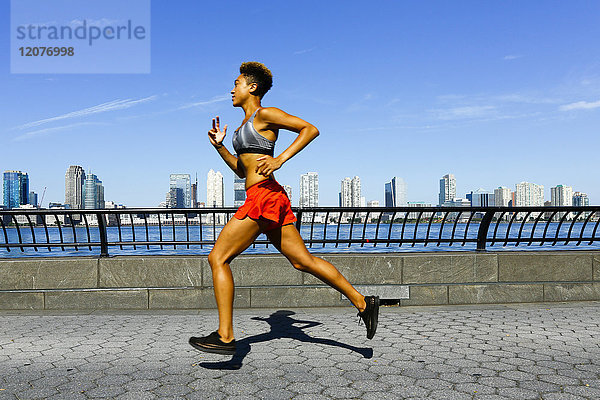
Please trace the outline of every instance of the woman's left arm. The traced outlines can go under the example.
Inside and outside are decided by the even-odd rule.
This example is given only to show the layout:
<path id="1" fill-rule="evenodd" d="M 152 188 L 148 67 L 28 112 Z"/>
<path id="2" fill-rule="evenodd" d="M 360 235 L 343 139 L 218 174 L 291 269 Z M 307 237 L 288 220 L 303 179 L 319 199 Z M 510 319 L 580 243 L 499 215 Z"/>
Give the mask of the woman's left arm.
<path id="1" fill-rule="evenodd" d="M 259 157 L 256 172 L 264 176 L 268 176 L 283 165 L 287 161 L 309 144 L 314 139 L 319 135 L 318 129 L 311 124 L 295 116 L 290 115 L 275 107 L 261 108 L 257 115 L 262 122 L 270 129 L 274 130 L 283 129 L 289 130 L 298 133 L 297 137 L 288 148 L 275 158 L 267 155 Z"/>

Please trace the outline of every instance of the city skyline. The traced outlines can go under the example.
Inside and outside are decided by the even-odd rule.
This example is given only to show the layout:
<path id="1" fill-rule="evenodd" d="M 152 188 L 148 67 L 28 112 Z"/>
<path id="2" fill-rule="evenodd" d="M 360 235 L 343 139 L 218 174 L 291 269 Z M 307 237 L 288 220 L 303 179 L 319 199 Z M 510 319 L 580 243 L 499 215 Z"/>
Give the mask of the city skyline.
<path id="1" fill-rule="evenodd" d="M 480 2 L 386 2 L 368 6 L 358 2 L 346 2 L 342 8 L 335 2 L 253 4 L 251 14 L 276 23 L 277 35 L 269 26 L 256 27 L 261 46 L 242 47 L 237 32 L 220 28 L 244 2 L 194 2 L 182 0 L 175 7 L 169 2 L 152 2 L 152 71 L 147 74 L 10 74 L 9 51 L 0 54 L 0 83 L 5 101 L 0 111 L 0 131 L 3 147 L 0 170 L 25 170 L 30 176 L 30 190 L 41 195 L 45 186 L 44 204 L 64 201 L 63 175 L 70 164 L 94 170 L 105 184 L 105 197 L 132 207 L 154 205 L 163 200 L 168 187 L 163 183 L 173 171 L 206 174 L 209 169 L 220 169 L 224 177 L 227 203 L 233 205 L 232 175 L 208 141 L 206 132 L 216 114 L 230 127 L 224 144 L 231 150 L 231 135 L 245 115 L 231 104 L 229 93 L 242 61 L 263 61 L 273 72 L 274 84 L 261 105 L 278 107 L 315 125 L 322 134 L 275 172 L 278 182 L 291 186 L 298 199 L 298 175 L 317 170 L 322 188 L 337 188 L 342 177 L 360 175 L 364 198 L 384 202 L 380 183 L 401 175 L 410 191 L 407 200 L 438 204 L 437 180 L 450 171 L 456 176 L 459 197 L 482 186 L 488 190 L 525 181 L 536 182 L 545 186 L 545 198 L 550 199 L 550 187 L 563 183 L 586 193 L 595 205 L 600 197 L 600 178 L 589 168 L 600 145 L 596 127 L 600 125 L 600 65 L 597 61 L 600 3 Z M 292 132 L 280 131 L 274 154 L 281 154 L 297 136 Z M 314 28 L 300 36 L 287 19 L 296 14 Z M 319 203 L 332 206 L 338 203 L 338 190 L 323 190 Z M 10 21 L 9 1 L 0 4 L 0 19 Z M 223 56 L 206 63 L 206 55 L 217 50 Z M 207 191 L 201 183 L 197 199 L 204 199 Z M 165 150 L 165 140 L 182 145 Z M 0 40 L 8 48 L 8 29 Z M 68 151 L 77 142 L 81 151 Z"/>
<path id="2" fill-rule="evenodd" d="M 462 198 L 455 191 L 457 180 L 453 174 L 446 174 L 439 181 L 438 199 L 447 198 L 444 202 L 436 205 L 463 205 L 466 200 L 473 206 L 500 206 L 517 205 L 526 206 L 591 205 L 588 193 L 561 183 L 549 188 L 550 197 L 544 195 L 544 185 L 528 182 L 515 183 L 515 191 L 508 187 L 500 186 L 490 191 L 483 188 L 472 190 Z M 382 184 L 384 202 L 363 196 L 361 189 L 362 184 L 359 176 L 342 178 L 337 204 L 323 204 L 319 202 L 319 174 L 315 172 L 308 172 L 300 176 L 300 189 L 297 204 L 292 198 L 293 189 L 291 185 L 283 184 L 294 206 L 329 206 L 352 207 L 381 204 L 387 207 L 393 206 L 433 204 L 423 200 L 412 200 L 399 205 L 391 201 L 396 197 L 406 199 L 407 193 L 403 178 L 395 176 L 389 181 Z M 71 165 L 65 174 L 64 193 L 65 202 L 48 201 L 51 205 L 63 204 L 71 208 L 93 208 L 92 203 L 102 209 L 104 202 L 104 184 L 90 171 L 86 174 L 81 166 Z M 199 202 L 198 206 L 202 205 L 215 207 L 232 206 L 239 207 L 245 200 L 244 179 L 236 177 L 230 190 L 233 197 L 233 202 L 225 201 L 227 190 L 222 173 L 211 169 L 207 174 L 206 193 L 206 203 Z M 169 174 L 170 189 L 167 193 L 165 200 L 155 204 L 148 204 L 143 207 L 191 208 L 199 187 L 197 183 L 191 184 L 191 174 L 179 174 Z M 29 191 L 29 175 L 22 171 L 4 171 L 3 200 L 10 196 L 20 199 L 21 204 L 38 204 L 36 192 Z M 11 191 L 11 181 L 24 182 L 18 184 L 24 188 Z M 110 204 L 133 207 L 111 198 Z M 86 197 L 86 183 L 88 188 Z"/>

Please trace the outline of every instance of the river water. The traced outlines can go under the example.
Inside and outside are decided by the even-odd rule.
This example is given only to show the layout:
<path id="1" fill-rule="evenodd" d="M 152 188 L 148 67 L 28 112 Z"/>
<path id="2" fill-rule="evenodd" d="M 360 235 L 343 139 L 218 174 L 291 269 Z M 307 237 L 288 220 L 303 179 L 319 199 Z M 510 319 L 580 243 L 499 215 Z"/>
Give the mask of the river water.
<path id="1" fill-rule="evenodd" d="M 476 239 L 479 223 L 471 223 L 465 236 L 466 224 L 457 224 L 454 236 L 457 242 L 436 244 L 435 240 L 439 237 L 441 224 L 431 224 L 428 238 L 434 243 L 401 244 L 395 243 L 375 244 L 371 242 L 375 237 L 379 239 L 398 239 L 403 235 L 404 239 L 426 239 L 428 224 L 419 224 L 415 233 L 415 223 L 407 223 L 402 234 L 402 224 L 394 224 L 390 233 L 390 224 L 380 224 L 354 225 L 351 230 L 349 224 L 333 225 L 315 224 L 312 230 L 313 241 L 321 238 L 347 240 L 352 233 L 352 239 L 359 239 L 363 237 L 370 242 L 348 245 L 348 243 L 306 244 L 310 252 L 317 253 L 354 253 L 471 250 L 476 248 L 476 243 L 461 243 L 462 238 Z M 542 245 L 534 242 L 530 247 L 525 243 L 504 245 L 507 234 L 508 223 L 500 223 L 497 228 L 496 237 L 499 241 L 493 245 L 488 242 L 487 249 L 491 251 L 522 250 L 600 250 L 600 228 L 596 228 L 595 239 L 590 246 L 590 240 L 583 241 L 577 246 L 577 240 L 565 243 L 570 228 L 572 238 L 582 234 L 583 222 L 576 222 L 571 229 L 571 222 L 561 224 L 558 234 L 559 240 L 553 245 L 559 223 L 555 222 L 549 224 L 547 228 L 545 222 L 537 224 L 533 237 L 542 238 L 545 230 L 548 241 Z M 190 226 L 187 233 L 185 226 L 176 226 L 173 234 L 173 226 L 149 226 L 121 227 L 120 238 L 118 227 L 107 227 L 108 242 L 122 241 L 131 243 L 135 234 L 136 241 L 160 241 L 172 241 L 174 236 L 176 241 L 189 241 L 212 240 L 218 235 L 223 226 L 214 227 L 204 225 L 202 229 L 198 226 Z M 109 255 L 207 255 L 213 245 L 176 245 L 143 245 L 135 248 L 131 245 L 109 246 Z M 9 251 L 0 248 L 0 258 L 11 257 L 86 255 L 99 255 L 99 247 L 80 247 L 76 250 L 66 246 L 64 251 L 59 247 L 51 249 L 41 247 L 36 251 L 32 248 L 13 248 Z M 88 242 L 88 233 L 85 227 L 76 227 L 74 235 L 72 227 L 62 227 L 62 241 L 73 243 L 76 236 L 78 242 Z M 263 254 L 278 253 L 272 245 L 256 244 L 249 247 L 243 254 Z M 61 243 L 59 228 L 55 227 L 48 227 L 49 243 Z M 19 243 L 19 232 L 14 228 L 10 228 L 5 231 L 9 243 Z M 33 243 L 31 229 L 27 227 L 20 231 L 22 243 Z M 46 242 L 46 231 L 42 228 L 34 228 L 36 242 Z M 525 223 L 521 233 L 521 238 L 530 238 L 534 223 Z M 448 239 L 452 237 L 453 224 L 445 224 L 440 238 Z M 517 238 L 521 226 L 521 222 L 512 224 L 508 238 Z M 583 232 L 583 237 L 591 238 L 597 223 L 588 223 Z M 89 241 L 98 242 L 100 238 L 96 227 L 90 227 Z M 311 226 L 302 226 L 301 235 L 305 240 L 311 238 Z M 496 226 L 493 222 L 488 233 L 488 239 L 493 236 Z M 4 233 L 0 230 L 0 244 L 6 243 Z M 266 240 L 266 236 L 262 235 L 257 240 Z"/>

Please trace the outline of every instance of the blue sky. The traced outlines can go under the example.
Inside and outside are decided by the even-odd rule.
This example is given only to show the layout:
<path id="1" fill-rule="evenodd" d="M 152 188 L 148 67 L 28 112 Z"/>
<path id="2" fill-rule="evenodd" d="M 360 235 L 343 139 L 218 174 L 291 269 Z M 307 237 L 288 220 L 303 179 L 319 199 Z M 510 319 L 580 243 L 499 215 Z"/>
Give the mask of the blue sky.
<path id="1" fill-rule="evenodd" d="M 275 106 L 317 125 L 322 135 L 275 173 L 279 182 L 293 186 L 293 205 L 297 205 L 299 174 L 310 171 L 319 172 L 321 205 L 337 205 L 340 182 L 345 176 L 360 176 L 365 199 L 383 201 L 383 183 L 398 175 L 408 183 L 408 200 L 436 203 L 440 178 L 450 172 L 456 176 L 458 196 L 481 187 L 488 190 L 525 181 L 544 185 L 546 201 L 550 199 L 550 187 L 562 184 L 589 194 L 591 204 L 600 204 L 598 161 L 600 114 L 600 2 L 590 1 L 494 1 L 385 1 L 368 3 L 355 1 L 249 2 L 151 1 L 151 72 L 147 74 L 10 74 L 10 30 L 0 34 L 0 170 L 20 170 L 30 173 L 30 188 L 39 193 L 47 186 L 44 202 L 64 202 L 64 175 L 69 165 L 81 165 L 104 181 L 106 199 L 131 206 L 157 206 L 168 190 L 170 173 L 198 173 L 200 202 L 206 199 L 206 173 L 212 168 L 225 174 L 226 205 L 233 204 L 233 175 L 206 140 L 211 118 L 216 115 L 234 129 L 243 119 L 242 109 L 232 108 L 229 93 L 242 61 L 263 61 L 274 73 L 274 85 L 263 101 L 263 106 Z M 282 131 L 276 147 L 276 154 L 292 142 L 295 134 Z M 0 16 L 6 27 L 10 22 L 10 2 L 1 2 Z M 231 148 L 231 129 L 225 143 Z"/>

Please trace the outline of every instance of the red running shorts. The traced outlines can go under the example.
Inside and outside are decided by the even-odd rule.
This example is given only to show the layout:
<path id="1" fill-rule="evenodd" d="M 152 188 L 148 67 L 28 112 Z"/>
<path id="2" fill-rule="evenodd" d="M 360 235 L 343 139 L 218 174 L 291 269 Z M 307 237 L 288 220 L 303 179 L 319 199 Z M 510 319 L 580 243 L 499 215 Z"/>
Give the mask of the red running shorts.
<path id="1" fill-rule="evenodd" d="M 246 199 L 244 204 L 238 209 L 234 215 L 238 219 L 243 219 L 247 216 L 253 219 L 257 220 L 261 218 L 268 220 L 269 224 L 266 230 L 271 230 L 295 222 L 296 218 L 291 209 L 291 203 L 283 187 L 273 179 L 267 179 L 250 186 L 246 191 Z"/>

